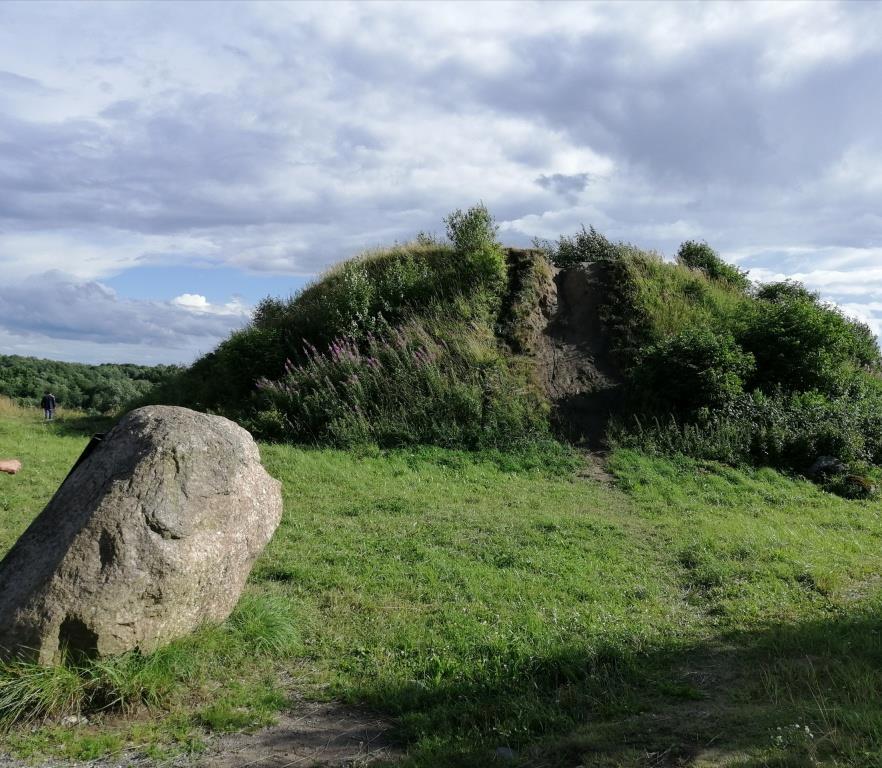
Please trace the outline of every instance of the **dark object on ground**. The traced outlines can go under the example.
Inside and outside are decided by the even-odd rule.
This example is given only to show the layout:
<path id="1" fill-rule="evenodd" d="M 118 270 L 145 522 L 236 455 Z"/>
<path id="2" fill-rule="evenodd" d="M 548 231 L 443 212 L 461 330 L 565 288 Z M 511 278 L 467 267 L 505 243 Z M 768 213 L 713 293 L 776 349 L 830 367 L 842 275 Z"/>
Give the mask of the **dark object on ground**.
<path id="1" fill-rule="evenodd" d="M 827 490 L 844 498 L 855 500 L 863 500 L 873 498 L 877 492 L 876 484 L 869 478 L 861 475 L 853 474 L 838 475 L 824 485 Z"/>
<path id="2" fill-rule="evenodd" d="M 153 406 L 130 412 L 91 450 L 0 564 L 0 646 L 5 652 L 52 664 L 65 656 L 103 656 L 138 649 L 146 653 L 174 638 L 188 634 L 203 623 L 223 621 L 233 609 L 253 563 L 278 526 L 282 510 L 280 484 L 262 468 L 256 443 L 244 429 L 225 419 L 175 407 Z"/>
<path id="3" fill-rule="evenodd" d="M 847 472 L 848 468 L 843 462 L 836 458 L 831 456 L 820 456 L 807 471 L 807 476 L 811 479 L 822 479 L 844 474 Z"/>

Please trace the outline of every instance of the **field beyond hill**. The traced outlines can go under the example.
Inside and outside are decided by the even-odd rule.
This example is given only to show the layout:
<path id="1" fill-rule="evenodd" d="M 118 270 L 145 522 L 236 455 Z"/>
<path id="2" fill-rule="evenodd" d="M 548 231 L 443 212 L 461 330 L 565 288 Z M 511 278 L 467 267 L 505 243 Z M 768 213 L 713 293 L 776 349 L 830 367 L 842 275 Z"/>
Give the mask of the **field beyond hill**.
<path id="1" fill-rule="evenodd" d="M 733 469 L 714 462 L 660 457 L 620 448 L 609 457 L 607 481 L 571 451 L 469 452 L 435 448 L 337 450 L 263 444 L 262 459 L 284 486 L 285 517 L 230 620 L 143 658 L 135 654 L 74 669 L 7 666 L 0 673 L 0 712 L 7 726 L 0 745 L 18 757 L 166 761 L 208 759 L 218 734 L 260 728 L 305 699 L 336 700 L 387 721 L 403 765 L 422 766 L 651 766 L 878 766 L 882 760 L 882 546 L 882 524 L 877 503 L 842 500 L 809 483 L 768 470 Z M 42 425 L 37 412 L 4 406 L 0 419 L 0 455 L 18 454 L 25 465 L 19 476 L 0 476 L 0 552 L 5 552 L 49 498 L 86 442 L 76 418 Z"/>

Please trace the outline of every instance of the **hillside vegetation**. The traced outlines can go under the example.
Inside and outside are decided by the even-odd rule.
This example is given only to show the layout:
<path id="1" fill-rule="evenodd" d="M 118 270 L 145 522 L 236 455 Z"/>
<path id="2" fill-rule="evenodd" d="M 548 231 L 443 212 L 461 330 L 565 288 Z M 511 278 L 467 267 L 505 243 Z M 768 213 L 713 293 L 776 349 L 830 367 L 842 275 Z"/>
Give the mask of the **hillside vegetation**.
<path id="1" fill-rule="evenodd" d="M 143 396 L 157 385 L 180 371 L 180 367 L 168 365 L 148 366 L 128 364 L 112 364 L 90 365 L 11 355 L 0 355 L 0 394 L 26 405 L 37 407 L 44 393 L 53 392 L 60 407 L 92 413 L 107 413 L 117 411 L 126 404 Z"/>
<path id="2" fill-rule="evenodd" d="M 618 412 L 611 436 L 615 442 L 668 453 L 805 471 L 821 456 L 837 457 L 855 471 L 827 479 L 833 488 L 846 494 L 863 495 L 870 492 L 869 466 L 882 463 L 882 386 L 879 349 L 870 328 L 849 318 L 795 281 L 752 286 L 743 274 L 720 259 L 706 244 L 683 243 L 675 264 L 666 263 L 656 255 L 609 242 L 592 230 L 548 247 L 552 257 L 560 263 L 570 257 L 602 264 L 607 298 L 601 310 L 606 331 L 624 374 L 626 405 Z"/>
<path id="3" fill-rule="evenodd" d="M 818 478 L 843 495 L 866 496 L 875 490 L 873 466 L 882 464 L 882 390 L 880 350 L 870 330 L 793 281 L 757 286 L 704 243 L 685 242 L 671 264 L 654 253 L 608 240 L 592 228 L 527 251 L 502 248 L 488 210 L 479 206 L 447 217 L 447 242 L 426 238 L 344 262 L 294 298 L 263 300 L 250 324 L 186 370 L 149 394 L 148 400 L 181 404 L 232 416 L 266 439 L 341 447 L 372 443 L 384 447 L 420 444 L 470 448 L 538 444 L 555 434 L 597 445 L 626 445 L 664 453 L 807 472 L 820 457 L 830 457 Z M 591 381 L 583 384 L 581 411 L 604 409 L 595 422 L 608 425 L 600 437 L 560 424 L 569 414 L 543 382 L 557 358 L 541 359 L 535 343 L 549 322 L 571 326 L 576 315 L 553 318 L 561 275 L 587 269 L 600 286 L 590 312 L 598 314 L 598 332 L 618 371 L 613 397 L 590 402 Z M 598 344 L 583 344 L 580 353 L 590 362 Z"/>
<path id="4" fill-rule="evenodd" d="M 150 395 L 151 400 L 215 411 L 233 417 L 264 437 L 303 443 L 343 446 L 372 442 L 384 446 L 420 443 L 472 448 L 533 442 L 548 437 L 547 404 L 530 379 L 530 372 L 500 345 L 496 329 L 511 278 L 504 249 L 498 244 L 488 211 L 480 207 L 448 217 L 449 243 L 417 242 L 362 256 L 340 265 L 291 300 L 267 299 L 258 306 L 253 321 L 176 378 Z"/>

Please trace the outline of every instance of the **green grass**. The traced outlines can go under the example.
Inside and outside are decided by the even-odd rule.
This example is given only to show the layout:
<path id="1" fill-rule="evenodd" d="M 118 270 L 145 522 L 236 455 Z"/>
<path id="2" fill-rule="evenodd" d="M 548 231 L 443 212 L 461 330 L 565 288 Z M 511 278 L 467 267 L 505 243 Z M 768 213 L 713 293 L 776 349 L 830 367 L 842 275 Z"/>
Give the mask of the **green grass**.
<path id="1" fill-rule="evenodd" d="M 548 454 L 467 453 L 437 449 L 345 452 L 264 445 L 261 453 L 270 472 L 284 482 L 285 514 L 278 532 L 259 561 L 235 614 L 222 627 L 208 627 L 145 658 L 135 654 L 74 669 L 6 668 L 0 672 L 0 710 L 6 693 L 55 696 L 30 710 L 31 723 L 10 727 L 0 744 L 17 755 L 86 759 L 130 749 L 158 759 L 170 750 L 199 751 L 210 732 L 253 729 L 271 721 L 295 694 L 366 705 L 393 719 L 410 766 L 485 766 L 499 745 L 515 749 L 520 765 L 635 766 L 690 764 L 710 766 L 877 766 L 882 760 L 882 549 L 879 505 L 844 501 L 769 470 L 744 471 L 683 459 L 663 459 L 621 449 L 611 457 L 612 488 L 579 476 L 580 460 L 562 449 Z M 0 454 L 22 457 L 24 469 L 17 477 L 0 476 L 0 551 L 5 551 L 51 495 L 86 441 L 75 423 L 42 426 L 36 413 L 5 412 L 0 418 Z M 59 717 L 81 711 L 90 721 L 65 727 Z"/>
<path id="2" fill-rule="evenodd" d="M 609 338 L 618 354 L 620 363 L 626 368 L 632 366 L 643 347 L 663 341 L 688 329 L 709 328 L 716 330 L 731 330 L 740 310 L 751 300 L 744 292 L 726 283 L 708 278 L 704 273 L 664 261 L 654 253 L 625 247 L 620 257 L 603 265 L 606 301 L 602 313 Z"/>

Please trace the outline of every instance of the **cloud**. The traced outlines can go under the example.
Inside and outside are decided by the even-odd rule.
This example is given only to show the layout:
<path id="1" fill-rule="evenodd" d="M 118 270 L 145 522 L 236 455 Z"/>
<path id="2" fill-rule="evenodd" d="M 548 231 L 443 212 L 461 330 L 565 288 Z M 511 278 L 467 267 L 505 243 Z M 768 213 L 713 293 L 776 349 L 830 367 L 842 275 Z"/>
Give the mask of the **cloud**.
<path id="1" fill-rule="evenodd" d="M 542 174 L 534 181 L 537 185 L 544 189 L 550 190 L 567 199 L 574 202 L 578 199 L 578 194 L 584 190 L 590 182 L 591 177 L 588 173 L 564 174 L 557 173 L 549 175 Z"/>
<path id="2" fill-rule="evenodd" d="M 444 214 L 482 199 L 496 215 L 506 238 L 516 245 L 593 225 L 609 236 L 672 254 L 682 239 L 702 238 L 749 269 L 803 275 L 837 300 L 865 305 L 877 288 L 867 274 L 882 254 L 882 219 L 877 206 L 882 175 L 882 79 L 882 6 L 870 3 L 489 3 L 479 6 L 452 3 L 338 4 L 331 15 L 323 4 L 295 3 L 6 5 L 0 12 L 0 260 L 7 301 L 33 277 L 61 268 L 82 288 L 136 267 L 176 264 L 220 265 L 251 272 L 309 276 L 360 250 L 440 229 Z M 209 322 L 237 315 L 198 301 L 194 285 L 170 286 L 177 299 L 138 309 L 131 342 L 156 340 L 147 317 Z M 99 319 L 82 310 L 80 320 L 98 345 Z M 97 301 L 117 313 L 125 299 Z"/>
<path id="3" fill-rule="evenodd" d="M 56 348 L 63 342 L 94 345 L 149 347 L 161 348 L 169 360 L 190 361 L 197 350 L 207 351 L 249 319 L 249 309 L 236 301 L 220 306 L 211 305 L 203 296 L 187 294 L 169 302 L 123 300 L 109 287 L 95 281 L 79 282 L 58 271 L 52 271 L 30 277 L 19 283 L 0 286 L 0 331 L 21 352 L 22 344 L 50 342 Z"/>
<path id="4" fill-rule="evenodd" d="M 228 316 L 233 316 L 240 319 L 250 316 L 250 309 L 239 299 L 235 298 L 231 301 L 224 304 L 211 304 L 204 295 L 186 293 L 172 299 L 171 304 L 194 312 Z"/>

